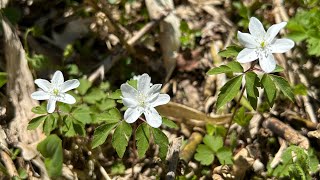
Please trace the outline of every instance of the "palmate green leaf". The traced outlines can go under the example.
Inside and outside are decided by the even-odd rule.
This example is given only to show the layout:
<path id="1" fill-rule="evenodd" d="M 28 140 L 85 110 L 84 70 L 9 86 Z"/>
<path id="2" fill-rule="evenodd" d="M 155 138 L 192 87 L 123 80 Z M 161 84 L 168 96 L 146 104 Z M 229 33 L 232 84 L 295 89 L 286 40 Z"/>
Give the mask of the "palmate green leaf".
<path id="1" fill-rule="evenodd" d="M 67 115 L 64 119 L 64 123 L 62 127 L 62 131 L 66 134 L 63 134 L 67 137 L 73 137 L 77 135 L 84 136 L 86 133 L 85 129 L 85 125 L 79 121 L 74 118 L 73 116 Z"/>
<path id="2" fill-rule="evenodd" d="M 119 157 L 122 158 L 126 149 L 127 145 L 128 147 L 128 142 L 132 133 L 132 128 L 129 124 L 124 121 L 123 121 L 119 123 L 119 124 L 115 130 L 115 131 L 112 138 L 112 145 L 115 149 Z"/>
<path id="3" fill-rule="evenodd" d="M 93 139 L 92 143 L 91 144 L 92 148 L 95 148 L 99 146 L 105 142 L 111 130 L 115 128 L 114 127 L 118 124 L 116 123 L 113 123 L 109 124 L 103 124 L 97 127 L 94 132 Z"/>
<path id="4" fill-rule="evenodd" d="M 247 98 L 253 108 L 256 109 L 257 107 L 257 98 L 259 95 L 258 89 L 257 88 L 259 85 L 259 79 L 255 73 L 253 72 L 247 72 L 245 75 L 246 83 L 245 85 L 247 94 Z"/>
<path id="5" fill-rule="evenodd" d="M 108 95 L 107 97 L 111 99 L 115 99 L 116 100 L 121 99 L 122 94 L 120 89 L 117 89 L 117 90 L 109 94 Z"/>
<path id="6" fill-rule="evenodd" d="M 241 64 L 235 61 L 233 61 L 229 62 L 229 63 L 225 65 L 221 65 L 221 66 L 210 69 L 207 73 L 208 75 L 212 75 L 224 73 L 228 73 L 232 72 L 237 73 L 241 73 L 243 72 L 243 68 L 242 68 Z"/>
<path id="7" fill-rule="evenodd" d="M 85 95 L 88 90 L 92 85 L 92 84 L 89 80 L 85 78 L 81 78 L 80 80 L 79 78 L 80 83 L 79 87 L 77 89 L 80 95 Z"/>
<path id="8" fill-rule="evenodd" d="M 155 144 L 157 144 L 159 147 L 159 157 L 162 159 L 164 159 L 166 156 L 168 149 L 169 141 L 167 137 L 160 129 L 156 128 L 152 128 L 153 136 Z"/>
<path id="9" fill-rule="evenodd" d="M 45 159 L 45 166 L 50 177 L 56 177 L 61 175 L 62 169 L 63 159 L 62 142 L 60 138 L 56 135 L 49 135 L 49 136 L 37 145 L 37 149 L 42 155 Z"/>
<path id="10" fill-rule="evenodd" d="M 43 121 L 45 121 L 48 116 L 46 115 L 42 115 L 44 116 L 39 116 L 35 118 L 32 119 L 28 124 L 27 129 L 30 130 L 36 129 Z"/>
<path id="11" fill-rule="evenodd" d="M 98 101 L 102 99 L 106 96 L 104 92 L 98 88 L 93 88 L 91 89 L 90 89 L 89 93 L 88 93 L 83 97 L 83 101 L 90 104 L 94 104 Z"/>
<path id="12" fill-rule="evenodd" d="M 283 94 L 287 97 L 292 101 L 294 101 L 294 95 L 292 89 L 287 81 L 283 78 L 279 76 L 273 75 L 271 75 L 271 77 L 273 80 L 273 81 Z"/>
<path id="13" fill-rule="evenodd" d="M 203 140 L 204 144 L 210 148 L 213 152 L 217 152 L 222 146 L 223 148 L 223 140 L 222 136 L 216 136 L 206 135 Z"/>
<path id="14" fill-rule="evenodd" d="M 241 86 L 242 79 L 243 75 L 242 75 L 235 77 L 230 80 L 222 87 L 218 96 L 217 103 L 217 109 L 221 108 L 223 106 L 228 102 L 232 100 L 237 94 L 238 93 Z"/>
<path id="15" fill-rule="evenodd" d="M 150 131 L 150 127 L 147 123 L 143 123 L 141 124 L 140 124 L 136 131 L 136 140 L 137 144 L 138 157 L 141 158 L 145 155 L 146 152 L 149 147 Z"/>
<path id="16" fill-rule="evenodd" d="M 270 77 L 270 75 L 266 74 L 264 74 L 261 80 L 261 82 L 264 88 L 267 99 L 267 101 L 270 107 L 272 107 L 273 106 L 276 95 L 276 87 L 274 83 Z"/>
<path id="17" fill-rule="evenodd" d="M 226 58 L 235 57 L 239 54 L 238 53 L 243 49 L 241 47 L 235 46 L 230 46 L 228 47 L 224 50 L 221 51 L 217 54 L 219 55 Z"/>
<path id="18" fill-rule="evenodd" d="M 53 114 L 49 114 L 45 120 L 43 127 L 43 132 L 44 130 L 45 135 L 49 136 L 52 130 L 53 131 L 57 126 L 57 120 L 54 116 Z"/>
<path id="19" fill-rule="evenodd" d="M 90 124 L 92 121 L 91 113 L 90 108 L 86 105 L 81 105 L 79 106 L 75 109 L 72 111 L 71 115 L 76 119 L 80 121 L 81 123 L 86 124 Z"/>
<path id="20" fill-rule="evenodd" d="M 229 164 L 227 165 L 232 164 L 233 164 L 232 158 L 233 156 L 232 157 L 232 152 L 230 148 L 224 147 L 220 148 L 217 152 L 216 155 L 220 163 L 220 164 L 224 165 Z"/>
<path id="21" fill-rule="evenodd" d="M 115 100 L 111 99 L 106 99 L 102 100 L 102 101 L 97 104 L 99 105 L 97 105 L 100 110 L 103 111 L 116 107 L 116 103 Z"/>
<path id="22" fill-rule="evenodd" d="M 101 113 L 97 116 L 98 122 L 94 122 L 96 123 L 101 122 L 110 123 L 114 123 L 120 121 L 122 117 L 118 109 L 114 108 L 110 109 L 109 111 Z"/>
<path id="23" fill-rule="evenodd" d="M 170 128 L 178 129 L 176 128 L 178 128 L 177 124 L 176 124 L 171 120 L 165 117 L 162 117 L 162 124 Z"/>
<path id="24" fill-rule="evenodd" d="M 214 159 L 214 152 L 207 146 L 203 144 L 202 144 L 198 145 L 198 146 L 196 150 L 196 153 L 194 157 L 197 161 L 198 161 L 203 165 L 211 165 L 209 164 L 213 163 Z"/>
<path id="25" fill-rule="evenodd" d="M 0 72 L 0 89 L 7 81 L 7 73 L 3 72 Z"/>
<path id="26" fill-rule="evenodd" d="M 33 107 L 31 111 L 36 114 L 47 114 L 46 103 L 44 103 L 39 106 Z"/>
<path id="27" fill-rule="evenodd" d="M 252 120 L 253 115 L 251 114 L 246 114 L 245 112 L 245 108 L 242 106 L 237 112 L 234 118 L 234 122 L 235 122 L 240 125 L 240 126 L 245 127 L 249 125 L 251 118 Z"/>

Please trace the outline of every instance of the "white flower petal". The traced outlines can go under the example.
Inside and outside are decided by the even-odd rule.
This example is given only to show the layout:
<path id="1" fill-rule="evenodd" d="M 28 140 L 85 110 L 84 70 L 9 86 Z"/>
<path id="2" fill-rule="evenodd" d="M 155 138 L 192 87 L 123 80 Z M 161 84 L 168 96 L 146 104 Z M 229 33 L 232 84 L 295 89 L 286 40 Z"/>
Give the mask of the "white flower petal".
<path id="1" fill-rule="evenodd" d="M 134 108 L 129 108 L 125 111 L 124 116 L 124 118 L 127 123 L 132 123 L 134 122 L 141 116 L 142 112 L 140 108 L 138 107 Z"/>
<path id="2" fill-rule="evenodd" d="M 274 69 L 275 71 L 276 66 L 276 62 L 273 55 L 270 53 L 266 53 L 266 55 L 261 55 L 259 59 L 259 63 L 261 68 L 264 72 L 269 73 L 273 71 Z"/>
<path id="3" fill-rule="evenodd" d="M 51 82 L 56 85 L 60 85 L 64 82 L 64 78 L 62 72 L 60 71 L 56 71 L 53 76 Z"/>
<path id="4" fill-rule="evenodd" d="M 34 92 L 31 94 L 31 97 L 36 100 L 46 100 L 50 98 L 50 95 L 47 93 L 41 90 Z"/>
<path id="5" fill-rule="evenodd" d="M 136 107 L 138 105 L 138 101 L 134 99 L 130 98 L 122 98 L 122 100 L 123 104 L 127 107 L 132 108 Z"/>
<path id="6" fill-rule="evenodd" d="M 162 122 L 162 118 L 156 110 L 155 108 L 151 107 L 149 109 L 144 112 L 144 114 L 146 118 L 147 123 L 152 127 L 157 128 L 161 126 Z"/>
<path id="7" fill-rule="evenodd" d="M 282 29 L 286 26 L 287 22 L 282 22 L 280 23 L 272 25 L 269 29 L 268 28 L 265 38 L 267 39 L 265 39 L 267 43 L 271 43 L 276 36 L 279 32 Z"/>
<path id="8" fill-rule="evenodd" d="M 140 78 L 138 80 L 137 87 L 138 91 L 141 91 L 141 93 L 146 94 L 147 94 L 147 93 L 150 88 L 151 79 L 149 75 L 145 73 L 143 74 L 142 74 Z"/>
<path id="9" fill-rule="evenodd" d="M 121 92 L 123 97 L 126 98 L 136 99 L 137 93 L 138 93 L 137 90 L 128 84 L 126 83 L 125 83 L 120 86 Z"/>
<path id="10" fill-rule="evenodd" d="M 161 105 L 167 104 L 170 100 L 170 96 L 167 94 L 160 94 L 156 100 L 155 98 L 155 101 L 151 103 L 150 104 L 151 107 L 155 107 Z"/>
<path id="11" fill-rule="evenodd" d="M 48 80 L 42 79 L 37 79 L 34 81 L 36 85 L 44 91 L 48 92 L 50 89 L 52 85 L 51 84 Z"/>
<path id="12" fill-rule="evenodd" d="M 254 49 L 244 48 L 237 56 L 236 60 L 241 63 L 245 63 L 254 61 L 254 60 L 258 59 L 258 55 L 257 54 L 256 49 Z"/>
<path id="13" fill-rule="evenodd" d="M 61 92 L 66 92 L 72 89 L 73 89 L 77 88 L 80 84 L 79 80 L 75 79 L 71 79 L 73 80 L 68 80 L 64 82 L 61 86 Z"/>
<path id="14" fill-rule="evenodd" d="M 71 95 L 66 93 L 62 93 L 61 95 L 60 93 L 60 97 L 59 95 L 56 100 L 64 103 L 70 104 L 74 104 L 76 101 L 76 99 Z"/>
<path id="15" fill-rule="evenodd" d="M 250 18 L 249 26 L 249 30 L 250 34 L 260 40 L 262 40 L 264 37 L 266 33 L 266 32 L 262 24 L 257 18 L 253 17 Z"/>
<path id="16" fill-rule="evenodd" d="M 155 93 L 159 93 L 161 88 L 162 84 L 154 84 L 154 86 L 153 84 L 149 90 L 148 89 L 147 96 L 149 96 Z"/>
<path id="17" fill-rule="evenodd" d="M 282 38 L 284 39 L 276 39 L 271 45 L 271 52 L 274 53 L 283 53 L 289 51 L 290 49 L 294 47 L 294 42 L 290 39 Z"/>
<path id="18" fill-rule="evenodd" d="M 47 112 L 49 113 L 53 113 L 55 109 L 56 101 L 55 99 L 51 98 L 50 98 L 47 105 Z"/>
<path id="19" fill-rule="evenodd" d="M 239 42 L 247 48 L 255 48 L 260 46 L 260 45 L 251 34 L 247 33 L 243 33 L 239 31 L 238 30 L 238 35 L 237 35 Z"/>

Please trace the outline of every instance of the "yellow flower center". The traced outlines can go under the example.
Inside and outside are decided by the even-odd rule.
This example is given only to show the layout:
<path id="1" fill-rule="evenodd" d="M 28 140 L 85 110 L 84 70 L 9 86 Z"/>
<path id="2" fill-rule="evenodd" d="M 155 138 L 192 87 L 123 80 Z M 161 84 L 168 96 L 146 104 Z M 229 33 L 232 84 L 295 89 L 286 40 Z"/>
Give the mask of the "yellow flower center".
<path id="1" fill-rule="evenodd" d="M 53 92 L 53 93 L 56 97 L 59 93 L 59 90 L 58 89 L 54 89 Z"/>
<path id="2" fill-rule="evenodd" d="M 265 41 L 262 41 L 260 45 L 261 45 L 261 46 L 263 49 L 266 45 Z"/>
<path id="3" fill-rule="evenodd" d="M 145 97 L 147 96 L 142 93 L 140 91 L 138 94 L 138 99 L 137 97 L 140 106 L 143 107 L 145 107 L 146 103 L 145 102 L 147 97 Z"/>

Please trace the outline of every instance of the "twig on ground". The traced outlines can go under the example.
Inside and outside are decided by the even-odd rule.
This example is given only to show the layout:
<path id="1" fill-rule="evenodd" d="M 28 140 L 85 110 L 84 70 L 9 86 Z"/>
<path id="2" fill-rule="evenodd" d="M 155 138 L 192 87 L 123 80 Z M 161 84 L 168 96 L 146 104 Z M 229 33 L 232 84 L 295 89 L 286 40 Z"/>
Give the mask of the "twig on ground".
<path id="1" fill-rule="evenodd" d="M 281 158 L 284 151 L 287 147 L 287 144 L 285 140 L 281 138 L 279 138 L 280 147 L 278 151 L 275 155 L 273 160 L 272 161 L 270 165 L 271 168 L 275 168 L 281 161 Z"/>
<path id="2" fill-rule="evenodd" d="M 10 177 L 12 178 L 16 176 L 17 177 L 19 177 L 18 172 L 16 168 L 14 163 L 9 155 L 10 154 L 8 154 L 4 151 L 0 150 L 0 157 L 3 163 L 6 168 L 6 170 Z"/>
<path id="3" fill-rule="evenodd" d="M 269 118 L 264 121 L 263 126 L 264 128 L 268 128 L 269 129 L 274 133 L 283 138 L 287 141 L 291 143 L 299 146 L 305 149 L 307 149 L 311 146 L 310 145 L 308 138 L 307 138 L 289 126 L 285 124 L 279 120 L 275 118 Z"/>
<path id="4" fill-rule="evenodd" d="M 167 170 L 166 179 L 169 180 L 174 180 L 176 176 L 176 171 L 177 165 L 179 161 L 179 157 L 180 149 L 182 141 L 182 137 L 177 137 L 179 138 L 174 138 L 171 143 L 171 146 L 170 146 L 168 151 L 166 161 L 167 159 Z"/>
<path id="5" fill-rule="evenodd" d="M 203 137 L 200 133 L 196 132 L 193 132 L 188 140 L 188 141 L 182 150 L 181 149 L 180 155 L 180 159 L 182 159 L 186 163 L 190 161 L 190 160 L 193 156 L 195 152 L 197 147 L 202 141 Z"/>

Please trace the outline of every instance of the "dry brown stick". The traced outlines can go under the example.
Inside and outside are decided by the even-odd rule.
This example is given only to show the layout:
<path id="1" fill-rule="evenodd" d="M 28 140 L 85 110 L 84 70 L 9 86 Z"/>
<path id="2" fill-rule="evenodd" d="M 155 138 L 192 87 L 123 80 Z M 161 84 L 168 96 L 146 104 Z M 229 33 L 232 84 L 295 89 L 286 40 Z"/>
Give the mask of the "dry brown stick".
<path id="1" fill-rule="evenodd" d="M 177 137 L 179 138 L 174 138 L 171 143 L 171 146 L 170 146 L 168 151 L 166 161 L 167 159 L 167 163 L 168 171 L 167 169 L 166 179 L 169 180 L 174 180 L 176 175 L 175 174 L 177 166 L 179 159 L 180 148 L 181 146 L 182 141 L 182 137 Z"/>
<path id="2" fill-rule="evenodd" d="M 310 146 L 308 138 L 307 138 L 292 128 L 288 125 L 275 118 L 268 118 L 268 119 L 264 121 L 263 126 L 264 128 L 268 128 L 269 129 L 274 133 L 279 136 L 283 138 L 290 143 L 293 144 L 297 145 L 303 148 L 308 149 Z"/>
<path id="3" fill-rule="evenodd" d="M 181 151 L 180 154 L 180 159 L 182 159 L 186 163 L 190 161 L 190 160 L 193 156 L 196 150 L 197 146 L 201 143 L 203 138 L 202 134 L 201 134 L 197 132 L 193 132 L 190 137 L 187 143 Z"/>
<path id="4" fill-rule="evenodd" d="M 16 168 L 15 165 L 12 160 L 10 156 L 4 151 L 0 150 L 0 156 L 3 163 L 6 168 L 7 172 L 11 178 L 16 177 L 14 176 L 18 177 L 19 176 Z"/>
<path id="5" fill-rule="evenodd" d="M 274 168 L 280 163 L 282 155 L 284 151 L 287 147 L 287 145 L 286 141 L 281 138 L 279 138 L 280 147 L 278 151 L 275 156 L 270 165 L 271 168 Z"/>

